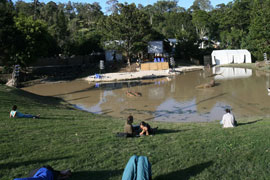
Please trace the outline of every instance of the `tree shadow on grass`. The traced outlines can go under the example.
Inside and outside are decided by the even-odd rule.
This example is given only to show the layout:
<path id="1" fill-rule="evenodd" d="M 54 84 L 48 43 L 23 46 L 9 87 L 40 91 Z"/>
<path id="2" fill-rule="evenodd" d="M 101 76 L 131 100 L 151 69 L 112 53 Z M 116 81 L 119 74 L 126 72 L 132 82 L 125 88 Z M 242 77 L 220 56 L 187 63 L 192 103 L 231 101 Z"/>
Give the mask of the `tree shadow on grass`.
<path id="1" fill-rule="evenodd" d="M 105 180 L 109 179 L 109 178 L 114 176 L 118 176 L 122 174 L 124 170 L 122 169 L 123 170 L 101 171 L 85 171 L 73 172 L 71 177 L 70 180 L 88 180 L 92 179 L 95 180 L 93 179 L 100 180 Z"/>
<path id="2" fill-rule="evenodd" d="M 188 129 L 183 130 L 179 130 L 165 129 L 157 129 L 155 133 L 156 134 L 164 134 L 175 133 L 187 131 Z"/>
<path id="3" fill-rule="evenodd" d="M 13 162 L 0 164 L 0 169 L 10 169 L 22 166 L 25 166 L 33 164 L 41 164 L 41 166 L 46 165 L 47 162 L 60 160 L 67 159 L 71 158 L 71 156 L 67 156 L 67 157 L 54 158 L 50 159 L 34 160 L 27 161 L 17 162 Z"/>
<path id="4" fill-rule="evenodd" d="M 253 121 L 250 122 L 242 123 L 237 123 L 237 126 L 247 125 L 252 124 L 263 120 L 261 119 Z"/>
<path id="5" fill-rule="evenodd" d="M 209 161 L 207 162 L 195 165 L 185 169 L 169 173 L 169 174 L 159 176 L 154 179 L 157 180 L 167 180 L 176 179 L 187 180 L 191 177 L 195 176 L 200 173 L 205 169 L 211 166 L 214 163 L 211 161 Z"/>
<path id="6" fill-rule="evenodd" d="M 19 89 L 12 89 L 11 92 L 16 95 L 26 97 L 35 101 L 36 102 L 42 103 L 45 104 L 53 105 L 57 105 L 62 104 L 60 103 L 65 101 L 61 99 L 61 98 L 49 96 L 43 96 L 28 92 L 22 89 L 18 90 Z"/>

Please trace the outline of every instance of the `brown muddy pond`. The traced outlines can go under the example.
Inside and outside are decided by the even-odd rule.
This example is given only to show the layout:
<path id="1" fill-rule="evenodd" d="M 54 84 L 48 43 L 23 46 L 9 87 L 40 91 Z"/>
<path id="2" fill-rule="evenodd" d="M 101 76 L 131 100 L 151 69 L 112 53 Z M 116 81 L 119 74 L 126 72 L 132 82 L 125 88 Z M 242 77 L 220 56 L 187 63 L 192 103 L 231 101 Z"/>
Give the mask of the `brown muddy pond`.
<path id="1" fill-rule="evenodd" d="M 165 78 L 146 80 L 115 83 L 89 83 L 82 80 L 78 80 L 67 82 L 40 84 L 28 87 L 22 89 L 40 95 L 58 97 L 63 99 L 78 108 L 90 112 L 100 114 L 104 114 L 116 117 L 126 118 L 128 115 L 132 114 L 136 120 L 147 120 L 171 122 L 204 122 L 220 120 L 226 107 L 231 108 L 237 119 L 242 117 L 265 116 L 270 115 L 270 95 L 266 89 L 269 88 L 270 74 L 254 71 L 250 69 L 240 68 L 217 67 L 210 70 L 191 72 L 182 74 L 169 78 Z M 214 78 L 217 84 L 215 87 L 204 89 L 197 89 L 194 87 L 210 81 Z M 142 93 L 142 97 L 131 97 L 126 94 L 127 91 L 133 91 Z"/>

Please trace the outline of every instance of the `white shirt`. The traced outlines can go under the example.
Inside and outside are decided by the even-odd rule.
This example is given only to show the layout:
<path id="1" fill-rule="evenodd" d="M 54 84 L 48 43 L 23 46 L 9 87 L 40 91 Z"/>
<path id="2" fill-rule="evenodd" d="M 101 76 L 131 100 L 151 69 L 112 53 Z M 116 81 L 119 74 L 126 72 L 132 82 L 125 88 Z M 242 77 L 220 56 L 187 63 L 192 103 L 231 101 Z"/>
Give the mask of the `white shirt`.
<path id="1" fill-rule="evenodd" d="M 221 124 L 223 124 L 223 128 L 227 128 L 234 127 L 234 117 L 231 113 L 227 113 L 223 115 L 222 119 Z"/>

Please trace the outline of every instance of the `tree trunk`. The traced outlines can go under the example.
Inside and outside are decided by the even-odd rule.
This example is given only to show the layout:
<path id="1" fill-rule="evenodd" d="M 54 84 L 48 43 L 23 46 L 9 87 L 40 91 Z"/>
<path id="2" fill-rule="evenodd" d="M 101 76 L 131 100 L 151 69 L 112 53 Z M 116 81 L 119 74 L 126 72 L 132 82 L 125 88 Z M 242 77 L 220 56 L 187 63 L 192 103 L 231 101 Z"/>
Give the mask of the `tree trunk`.
<path id="1" fill-rule="evenodd" d="M 131 60 L 129 51 L 127 51 L 127 63 L 129 67 L 131 64 Z"/>
<path id="2" fill-rule="evenodd" d="M 127 63 L 129 67 L 131 64 L 129 55 L 127 58 Z"/>

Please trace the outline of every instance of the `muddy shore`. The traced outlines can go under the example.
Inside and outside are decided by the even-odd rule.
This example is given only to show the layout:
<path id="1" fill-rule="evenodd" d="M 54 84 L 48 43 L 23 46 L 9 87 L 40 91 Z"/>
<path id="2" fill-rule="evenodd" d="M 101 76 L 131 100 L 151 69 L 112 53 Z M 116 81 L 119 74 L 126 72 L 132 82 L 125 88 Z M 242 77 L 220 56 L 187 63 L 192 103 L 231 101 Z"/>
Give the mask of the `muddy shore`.
<path id="1" fill-rule="evenodd" d="M 131 80 L 144 79 L 148 79 L 164 77 L 172 76 L 183 73 L 184 72 L 200 70 L 204 70 L 204 66 L 183 66 L 181 67 L 175 68 L 173 71 L 172 69 L 166 70 L 155 70 L 145 71 L 131 72 L 111 73 L 101 74 L 91 75 L 83 79 L 89 82 L 103 82 L 118 81 Z"/>

